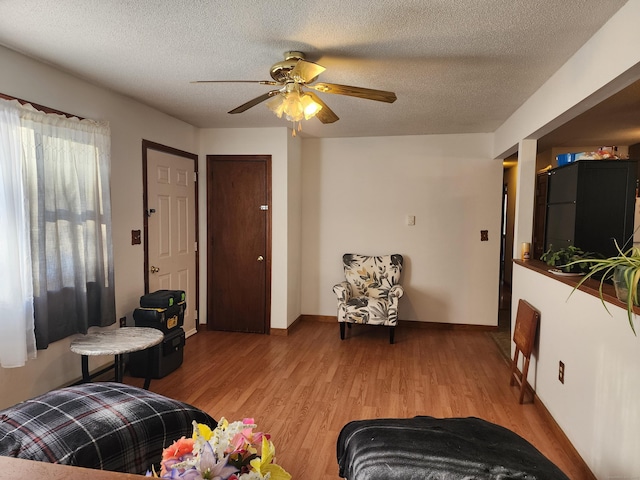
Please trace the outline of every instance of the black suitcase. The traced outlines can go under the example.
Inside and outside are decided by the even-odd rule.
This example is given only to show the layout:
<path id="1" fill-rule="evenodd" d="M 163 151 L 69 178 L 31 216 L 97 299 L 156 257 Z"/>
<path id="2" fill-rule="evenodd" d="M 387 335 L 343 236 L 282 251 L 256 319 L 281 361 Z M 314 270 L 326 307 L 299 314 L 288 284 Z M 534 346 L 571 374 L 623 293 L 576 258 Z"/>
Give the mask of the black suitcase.
<path id="1" fill-rule="evenodd" d="M 165 335 L 164 341 L 148 350 L 129 353 L 129 372 L 131 376 L 139 378 L 146 378 L 149 373 L 151 378 L 154 379 L 162 378 L 171 373 L 181 366 L 183 362 L 183 350 L 185 342 L 185 331 L 181 328 Z M 150 355 L 151 353 L 151 371 L 148 370 Z"/>
<path id="2" fill-rule="evenodd" d="M 185 291 L 179 290 L 157 290 L 157 291 L 146 294 L 140 297 L 140 307 L 147 308 L 167 308 L 186 301 Z"/>
<path id="3" fill-rule="evenodd" d="M 161 330 L 166 334 L 171 332 L 177 328 L 182 327 L 184 323 L 184 316 L 186 305 L 185 301 L 167 308 L 136 308 L 133 313 L 134 322 L 136 327 L 149 327 Z"/>

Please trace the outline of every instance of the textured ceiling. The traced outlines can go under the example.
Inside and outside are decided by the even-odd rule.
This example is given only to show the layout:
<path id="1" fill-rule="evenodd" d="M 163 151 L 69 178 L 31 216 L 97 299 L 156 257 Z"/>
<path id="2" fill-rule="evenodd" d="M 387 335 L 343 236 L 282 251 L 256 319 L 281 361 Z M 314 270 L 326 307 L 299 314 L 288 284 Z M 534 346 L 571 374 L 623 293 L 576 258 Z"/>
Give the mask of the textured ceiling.
<path id="1" fill-rule="evenodd" d="M 315 118 L 303 124 L 304 135 L 326 137 L 493 132 L 624 4 L 626 0 L 248 0 L 0 0 L 0 44 L 50 64 L 93 83 L 124 94 L 198 127 L 276 127 L 286 124 L 260 104 L 237 116 L 225 113 L 272 88 L 255 84 L 190 84 L 192 80 L 270 80 L 269 69 L 287 50 L 301 50 L 312 60 L 327 68 L 320 81 L 394 91 L 399 99 L 390 104 L 337 95 L 319 94 L 341 119 L 333 125 L 323 125 Z"/>

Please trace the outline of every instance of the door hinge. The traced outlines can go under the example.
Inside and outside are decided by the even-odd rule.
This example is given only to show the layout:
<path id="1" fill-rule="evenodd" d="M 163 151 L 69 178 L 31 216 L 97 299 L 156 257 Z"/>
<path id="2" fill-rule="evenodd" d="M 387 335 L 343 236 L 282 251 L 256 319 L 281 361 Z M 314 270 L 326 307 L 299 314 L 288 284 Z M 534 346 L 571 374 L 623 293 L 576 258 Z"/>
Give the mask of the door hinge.
<path id="1" fill-rule="evenodd" d="M 198 250 L 198 242 L 196 242 L 198 241 L 194 242 L 194 252 L 197 252 Z"/>
<path id="2" fill-rule="evenodd" d="M 268 205 L 261 205 L 260 207 L 260 211 L 261 210 L 265 211 L 268 210 Z"/>
<path id="3" fill-rule="evenodd" d="M 193 181 L 196 182 L 197 182 L 197 172 L 194 171 L 193 174 Z"/>

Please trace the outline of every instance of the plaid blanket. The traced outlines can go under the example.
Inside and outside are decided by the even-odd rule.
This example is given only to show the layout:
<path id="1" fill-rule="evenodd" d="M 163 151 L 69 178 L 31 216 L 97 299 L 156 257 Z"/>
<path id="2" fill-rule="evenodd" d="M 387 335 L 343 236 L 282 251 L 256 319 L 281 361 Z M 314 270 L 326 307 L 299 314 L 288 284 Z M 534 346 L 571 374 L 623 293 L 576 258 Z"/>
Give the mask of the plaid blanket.
<path id="1" fill-rule="evenodd" d="M 216 426 L 215 420 L 204 412 L 192 406 L 139 388 L 118 383 L 100 382 L 69 387 L 56 390 L 0 411 L 0 455 L 70 465 L 107 470 L 143 474 L 154 464 L 158 465 L 161 458 L 162 449 L 183 436 L 192 436 L 192 421 L 208 424 L 212 428 Z"/>

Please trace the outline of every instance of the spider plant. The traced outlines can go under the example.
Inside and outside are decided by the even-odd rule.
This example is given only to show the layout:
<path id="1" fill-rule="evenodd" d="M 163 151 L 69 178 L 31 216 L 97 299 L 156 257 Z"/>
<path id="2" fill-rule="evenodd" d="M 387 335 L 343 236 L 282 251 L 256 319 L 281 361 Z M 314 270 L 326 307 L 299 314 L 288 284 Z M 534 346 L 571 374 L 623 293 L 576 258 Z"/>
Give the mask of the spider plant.
<path id="1" fill-rule="evenodd" d="M 600 279 L 599 286 L 599 293 L 601 301 L 608 313 L 610 313 L 603 298 L 603 285 L 605 281 L 613 277 L 616 294 L 619 300 L 626 304 L 629 323 L 635 336 L 636 334 L 633 318 L 634 314 L 633 309 L 634 305 L 639 305 L 638 286 L 640 279 L 640 248 L 633 247 L 623 252 L 620 248 L 617 242 L 615 242 L 618 255 L 613 257 L 600 259 L 596 258 L 578 260 L 570 263 L 569 265 L 586 262 L 589 266 L 589 270 L 573 289 L 572 293 L 577 289 L 588 279 L 597 275 Z"/>

